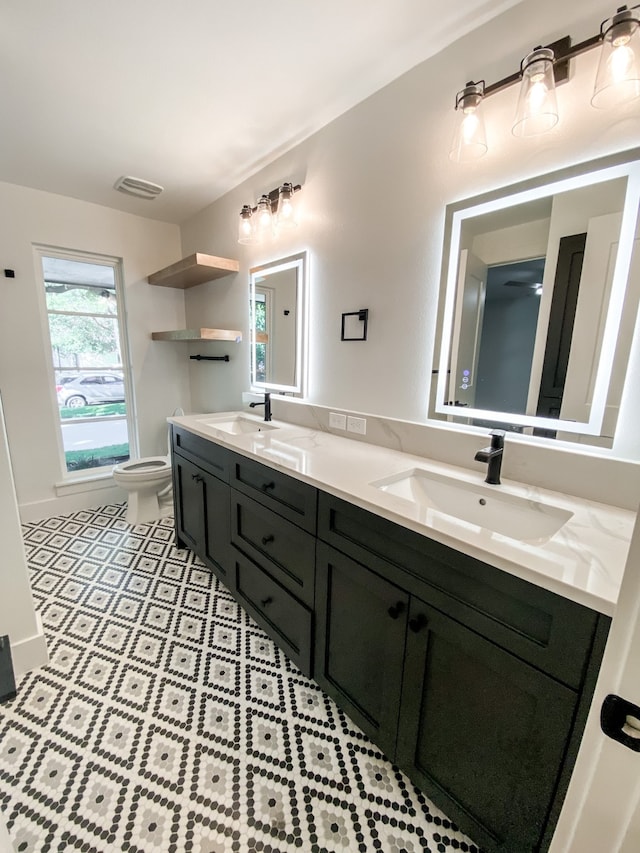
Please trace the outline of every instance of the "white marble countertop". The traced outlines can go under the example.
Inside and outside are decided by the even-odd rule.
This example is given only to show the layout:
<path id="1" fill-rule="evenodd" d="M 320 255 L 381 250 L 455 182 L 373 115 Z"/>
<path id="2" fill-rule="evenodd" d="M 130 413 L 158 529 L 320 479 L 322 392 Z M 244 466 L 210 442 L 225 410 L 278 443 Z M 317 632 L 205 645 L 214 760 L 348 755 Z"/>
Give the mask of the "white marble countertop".
<path id="1" fill-rule="evenodd" d="M 169 417 L 170 422 L 372 512 L 512 574 L 608 615 L 612 615 L 619 592 L 635 518 L 634 512 L 507 480 L 498 486 L 485 486 L 482 474 L 425 458 L 274 420 L 268 425 L 275 428 L 242 434 L 232 434 L 216 428 L 215 424 L 239 416 L 260 425 L 262 418 L 243 412 Z M 571 516 L 551 538 L 517 540 L 383 491 L 372 484 L 413 469 L 447 477 L 495 493 L 496 497 L 525 499 L 529 508 L 540 502 L 553 511 L 567 512 Z"/>

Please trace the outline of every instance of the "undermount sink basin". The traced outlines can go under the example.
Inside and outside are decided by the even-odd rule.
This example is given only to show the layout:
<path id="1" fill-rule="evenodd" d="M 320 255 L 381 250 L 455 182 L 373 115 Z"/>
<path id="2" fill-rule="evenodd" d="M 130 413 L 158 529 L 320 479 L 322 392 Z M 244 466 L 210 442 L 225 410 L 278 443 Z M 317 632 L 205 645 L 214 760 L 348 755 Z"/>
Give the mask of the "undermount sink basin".
<path id="1" fill-rule="evenodd" d="M 237 435 L 255 433 L 277 429 L 278 427 L 268 422 L 250 419 L 241 415 L 230 418 L 226 418 L 218 420 L 214 419 L 202 422 L 207 426 L 231 434 Z"/>
<path id="2" fill-rule="evenodd" d="M 500 486 L 485 487 L 421 469 L 412 469 L 372 483 L 376 488 L 409 501 L 419 506 L 517 540 L 529 542 L 544 542 L 551 538 L 572 516 L 571 512 L 560 508 L 500 491 Z"/>

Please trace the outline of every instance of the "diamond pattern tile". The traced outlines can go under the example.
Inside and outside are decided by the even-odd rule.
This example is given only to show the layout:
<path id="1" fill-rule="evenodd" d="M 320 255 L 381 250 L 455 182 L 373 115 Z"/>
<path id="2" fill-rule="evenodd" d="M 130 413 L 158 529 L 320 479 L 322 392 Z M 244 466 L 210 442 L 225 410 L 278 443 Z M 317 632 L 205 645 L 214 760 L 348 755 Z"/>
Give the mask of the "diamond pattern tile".
<path id="1" fill-rule="evenodd" d="M 0 707 L 0 803 L 15 849 L 22 853 L 127 851 L 131 853 L 326 853 L 479 853 L 478 849 L 395 768 L 312 680 L 305 678 L 234 600 L 227 590 L 191 552 L 174 549 L 172 518 L 133 527 L 126 523 L 123 505 L 109 505 L 23 526 L 35 602 L 41 614 L 50 652 L 50 664 L 21 678 L 16 698 Z"/>

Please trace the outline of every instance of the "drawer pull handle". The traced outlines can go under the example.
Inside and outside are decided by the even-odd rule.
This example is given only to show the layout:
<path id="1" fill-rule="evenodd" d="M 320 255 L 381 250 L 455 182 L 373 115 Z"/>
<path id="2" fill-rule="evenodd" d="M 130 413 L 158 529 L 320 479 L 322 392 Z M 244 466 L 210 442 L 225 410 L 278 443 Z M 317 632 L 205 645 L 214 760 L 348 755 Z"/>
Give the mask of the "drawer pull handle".
<path id="1" fill-rule="evenodd" d="M 267 491 L 275 488 L 275 482 L 272 481 L 267 483 L 263 483 L 261 487 L 263 491 Z"/>
<path id="2" fill-rule="evenodd" d="M 261 601 L 261 605 L 262 607 L 266 607 L 272 603 L 273 601 L 272 597 L 268 597 L 262 600 Z"/>
<path id="3" fill-rule="evenodd" d="M 274 541 L 274 537 L 271 533 L 269 535 L 262 537 L 262 545 L 266 545 Z"/>
<path id="4" fill-rule="evenodd" d="M 400 601 L 388 608 L 388 614 L 393 620 L 397 619 L 404 610 L 405 607 L 404 602 Z"/>
<path id="5" fill-rule="evenodd" d="M 192 480 L 197 483 L 202 482 L 202 477 L 198 474 L 194 473 L 193 475 L 192 473 Z"/>
<path id="6" fill-rule="evenodd" d="M 423 614 L 419 614 L 416 618 L 410 619 L 408 625 L 410 630 L 414 633 L 419 633 L 427 624 L 427 617 Z"/>

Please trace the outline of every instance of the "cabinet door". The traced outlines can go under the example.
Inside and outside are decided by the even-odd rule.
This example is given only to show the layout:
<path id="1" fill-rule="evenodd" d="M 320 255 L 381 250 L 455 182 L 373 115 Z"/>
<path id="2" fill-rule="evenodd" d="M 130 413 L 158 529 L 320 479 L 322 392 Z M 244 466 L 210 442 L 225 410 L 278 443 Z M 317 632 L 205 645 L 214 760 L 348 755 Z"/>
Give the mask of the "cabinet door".
<path id="1" fill-rule="evenodd" d="M 174 505 L 177 542 L 178 547 L 188 547 L 201 557 L 205 556 L 205 485 L 204 472 L 187 460 L 174 453 L 173 458 Z"/>
<path id="2" fill-rule="evenodd" d="M 178 543 L 191 549 L 207 564 L 226 585 L 230 587 L 233 576 L 233 565 L 230 541 L 230 509 L 229 486 L 174 452 L 173 458 L 174 476 L 174 498 L 175 520 Z"/>
<path id="3" fill-rule="evenodd" d="M 421 789 L 486 851 L 537 851 L 557 784 L 577 702 L 576 693 L 436 610 L 413 598 L 409 617 L 397 757 L 397 762 Z"/>
<path id="4" fill-rule="evenodd" d="M 205 491 L 205 533 L 204 560 L 229 589 L 233 589 L 235 581 L 234 576 L 234 565 L 230 540 L 230 487 L 215 477 L 203 472 Z"/>
<path id="5" fill-rule="evenodd" d="M 405 639 L 408 597 L 405 592 L 359 564 L 322 543 L 318 543 L 316 574 L 316 610 L 317 626 L 314 677 L 326 692 L 334 698 L 360 728 L 376 742 L 389 758 L 394 758 Z"/>

